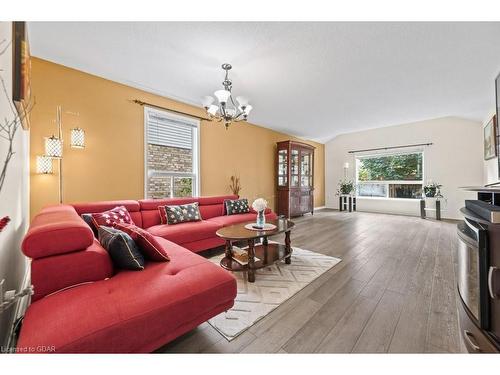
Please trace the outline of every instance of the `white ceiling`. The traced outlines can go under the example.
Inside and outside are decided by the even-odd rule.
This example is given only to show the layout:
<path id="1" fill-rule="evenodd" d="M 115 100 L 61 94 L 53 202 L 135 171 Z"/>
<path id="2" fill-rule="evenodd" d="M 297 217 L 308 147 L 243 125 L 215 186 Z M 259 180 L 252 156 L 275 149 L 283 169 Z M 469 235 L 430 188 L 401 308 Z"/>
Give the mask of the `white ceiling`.
<path id="1" fill-rule="evenodd" d="M 500 23 L 222 23 L 150 22 L 146 23 L 96 22 L 78 23 L 30 22 L 30 47 L 33 55 L 90 73 L 199 106 L 200 98 L 222 87 L 223 73 L 219 66 L 226 61 L 234 65 L 231 74 L 234 94 L 248 96 L 254 108 L 249 120 L 253 123 L 299 136 L 323 142 L 343 133 L 446 116 L 458 116 L 482 121 L 494 107 L 494 78 L 500 71 Z"/>

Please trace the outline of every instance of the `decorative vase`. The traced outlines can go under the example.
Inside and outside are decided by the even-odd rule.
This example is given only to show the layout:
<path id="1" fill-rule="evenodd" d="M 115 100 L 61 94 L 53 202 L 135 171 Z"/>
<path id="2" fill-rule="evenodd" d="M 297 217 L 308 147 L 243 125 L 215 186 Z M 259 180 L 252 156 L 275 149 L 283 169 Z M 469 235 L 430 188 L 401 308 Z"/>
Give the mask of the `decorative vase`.
<path id="1" fill-rule="evenodd" d="M 265 216 L 264 214 L 265 210 L 260 210 L 262 211 L 258 211 L 256 221 L 256 226 L 260 228 L 264 228 L 265 224 Z"/>

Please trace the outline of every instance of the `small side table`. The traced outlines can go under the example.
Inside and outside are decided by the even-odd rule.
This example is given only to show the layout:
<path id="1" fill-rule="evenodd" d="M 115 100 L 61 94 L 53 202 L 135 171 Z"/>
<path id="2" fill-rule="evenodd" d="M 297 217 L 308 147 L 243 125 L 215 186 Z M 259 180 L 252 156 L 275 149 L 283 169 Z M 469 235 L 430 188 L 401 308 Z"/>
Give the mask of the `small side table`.
<path id="1" fill-rule="evenodd" d="M 356 197 L 350 194 L 340 194 L 339 197 L 339 211 L 346 211 L 348 210 L 349 212 L 356 211 Z"/>
<path id="2" fill-rule="evenodd" d="M 422 219 L 425 219 L 427 215 L 426 216 L 426 211 L 435 211 L 436 213 L 436 220 L 441 220 L 441 201 L 438 199 L 435 200 L 435 208 L 426 207 L 426 200 L 427 199 L 424 198 L 420 199 L 420 214 Z"/>

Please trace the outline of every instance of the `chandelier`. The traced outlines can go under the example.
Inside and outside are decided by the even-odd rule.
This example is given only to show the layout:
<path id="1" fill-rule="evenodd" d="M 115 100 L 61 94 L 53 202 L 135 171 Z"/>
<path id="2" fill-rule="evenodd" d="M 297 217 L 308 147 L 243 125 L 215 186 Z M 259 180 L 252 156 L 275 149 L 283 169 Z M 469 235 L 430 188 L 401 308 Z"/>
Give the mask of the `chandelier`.
<path id="1" fill-rule="evenodd" d="M 228 74 L 232 67 L 230 64 L 224 63 L 221 68 L 225 71 L 225 78 L 222 84 L 224 89 L 215 91 L 214 94 L 217 99 L 219 105 L 214 104 L 215 100 L 212 96 L 205 96 L 202 101 L 203 106 L 206 110 L 210 120 L 218 122 L 224 122 L 226 129 L 228 129 L 229 125 L 234 122 L 246 121 L 249 114 L 252 109 L 252 106 L 248 104 L 248 99 L 242 96 L 236 97 L 236 104 L 232 95 L 232 81 L 228 78 Z"/>

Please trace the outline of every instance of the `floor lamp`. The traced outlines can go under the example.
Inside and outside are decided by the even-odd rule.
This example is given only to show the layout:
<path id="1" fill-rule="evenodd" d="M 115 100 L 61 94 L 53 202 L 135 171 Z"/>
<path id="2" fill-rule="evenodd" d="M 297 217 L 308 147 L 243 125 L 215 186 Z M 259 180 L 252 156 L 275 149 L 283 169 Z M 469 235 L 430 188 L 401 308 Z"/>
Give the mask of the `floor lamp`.
<path id="1" fill-rule="evenodd" d="M 58 193 L 59 191 L 59 203 L 63 203 L 63 133 L 62 110 L 61 106 L 57 106 L 56 113 L 57 136 L 53 135 L 49 137 L 45 137 L 45 154 L 43 155 L 37 156 L 37 173 L 42 174 L 53 174 L 53 161 L 56 160 L 58 164 L 59 170 Z M 85 148 L 85 131 L 78 127 L 71 129 L 71 140 L 70 144 L 71 148 L 81 149 Z M 67 112 L 71 114 L 78 116 L 78 114 Z"/>

